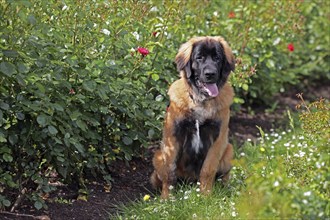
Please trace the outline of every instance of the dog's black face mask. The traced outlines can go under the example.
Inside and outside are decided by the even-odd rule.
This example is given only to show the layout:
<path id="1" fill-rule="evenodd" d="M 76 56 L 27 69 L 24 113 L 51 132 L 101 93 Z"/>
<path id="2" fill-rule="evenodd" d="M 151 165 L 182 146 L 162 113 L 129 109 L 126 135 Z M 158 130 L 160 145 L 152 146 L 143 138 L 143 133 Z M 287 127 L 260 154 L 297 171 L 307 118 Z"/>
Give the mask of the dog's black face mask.
<path id="1" fill-rule="evenodd" d="M 191 55 L 190 60 L 187 64 L 184 70 L 185 70 L 188 81 L 192 85 L 194 92 L 198 94 L 199 97 L 203 99 L 207 99 L 218 96 L 220 90 L 227 80 L 229 74 L 232 69 L 227 60 L 222 46 L 219 42 L 213 41 L 202 41 L 195 44 Z"/>

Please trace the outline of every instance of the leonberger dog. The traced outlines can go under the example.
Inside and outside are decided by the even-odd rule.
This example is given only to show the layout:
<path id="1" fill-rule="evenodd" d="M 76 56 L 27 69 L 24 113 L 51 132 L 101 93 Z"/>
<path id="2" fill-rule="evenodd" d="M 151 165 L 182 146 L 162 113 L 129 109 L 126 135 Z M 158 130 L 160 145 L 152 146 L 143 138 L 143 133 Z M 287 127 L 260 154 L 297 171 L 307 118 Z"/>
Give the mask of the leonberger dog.
<path id="1" fill-rule="evenodd" d="M 196 37 L 181 45 L 175 60 L 177 68 L 180 72 L 181 78 L 173 83 L 170 87 L 168 93 L 170 101 L 165 118 L 161 148 L 155 152 L 153 159 L 154 172 L 152 173 L 151 180 L 152 185 L 156 188 L 161 189 L 161 197 L 165 199 L 169 197 L 169 193 L 178 178 L 190 181 L 194 181 L 198 180 L 200 183 L 200 189 L 203 194 L 208 194 L 210 193 L 216 177 L 220 177 L 225 183 L 229 178 L 229 172 L 231 168 L 231 161 L 233 157 L 233 147 L 228 141 L 228 126 L 230 114 L 230 106 L 232 102 L 234 94 L 232 87 L 226 82 L 230 73 L 235 67 L 235 60 L 228 44 L 222 37 L 208 37 Z"/>

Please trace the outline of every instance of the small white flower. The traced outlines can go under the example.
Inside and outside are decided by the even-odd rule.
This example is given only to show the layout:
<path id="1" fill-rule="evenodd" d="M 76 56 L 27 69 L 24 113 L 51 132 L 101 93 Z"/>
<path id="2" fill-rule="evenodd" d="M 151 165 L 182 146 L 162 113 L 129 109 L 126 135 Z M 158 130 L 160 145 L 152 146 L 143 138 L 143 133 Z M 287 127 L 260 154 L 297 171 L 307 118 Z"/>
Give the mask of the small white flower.
<path id="1" fill-rule="evenodd" d="M 200 188 L 198 188 L 197 187 L 196 192 L 200 192 Z"/>
<path id="2" fill-rule="evenodd" d="M 279 182 L 277 181 L 274 182 L 274 187 L 275 187 L 279 186 Z"/>
<path id="3" fill-rule="evenodd" d="M 101 32 L 106 35 L 109 36 L 110 35 L 110 31 L 107 29 L 102 29 Z"/>
<path id="4" fill-rule="evenodd" d="M 289 147 L 290 145 L 290 143 L 285 143 L 284 145 L 285 147 Z"/>
<path id="5" fill-rule="evenodd" d="M 304 136 L 300 136 L 299 139 L 299 140 L 303 140 L 304 138 Z"/>
<path id="6" fill-rule="evenodd" d="M 234 210 L 232 213 L 233 218 L 234 217 L 238 216 L 237 215 L 237 214 Z"/>
<path id="7" fill-rule="evenodd" d="M 279 38 L 278 36 L 273 42 L 273 44 L 274 46 L 279 44 L 281 40 L 280 36 Z"/>
<path id="8" fill-rule="evenodd" d="M 189 198 L 186 194 L 186 196 L 184 196 L 184 199 L 187 200 Z"/>
<path id="9" fill-rule="evenodd" d="M 253 141 L 249 138 L 246 140 L 249 142 Z"/>
<path id="10" fill-rule="evenodd" d="M 308 204 L 308 201 L 304 199 L 304 200 L 301 201 L 305 204 Z"/>
<path id="11" fill-rule="evenodd" d="M 157 12 L 158 10 L 159 9 L 155 6 L 151 8 L 150 11 L 153 12 Z"/>
<path id="12" fill-rule="evenodd" d="M 311 191 L 308 191 L 304 193 L 304 196 L 310 196 L 311 195 Z"/>
<path id="13" fill-rule="evenodd" d="M 62 7 L 62 11 L 66 10 L 67 8 L 68 10 L 68 6 L 66 5 L 65 5 Z"/>
<path id="14" fill-rule="evenodd" d="M 245 153 L 243 152 L 239 155 L 242 157 L 246 156 L 245 155 Z"/>
<path id="15" fill-rule="evenodd" d="M 193 218 L 197 218 L 197 216 L 195 212 L 192 216 Z"/>
<path id="16" fill-rule="evenodd" d="M 139 41 L 140 40 L 140 36 L 137 32 L 133 32 L 132 34 L 136 39 L 137 40 Z"/>
<path id="17" fill-rule="evenodd" d="M 175 189 L 174 188 L 171 184 L 169 187 L 169 190 Z"/>

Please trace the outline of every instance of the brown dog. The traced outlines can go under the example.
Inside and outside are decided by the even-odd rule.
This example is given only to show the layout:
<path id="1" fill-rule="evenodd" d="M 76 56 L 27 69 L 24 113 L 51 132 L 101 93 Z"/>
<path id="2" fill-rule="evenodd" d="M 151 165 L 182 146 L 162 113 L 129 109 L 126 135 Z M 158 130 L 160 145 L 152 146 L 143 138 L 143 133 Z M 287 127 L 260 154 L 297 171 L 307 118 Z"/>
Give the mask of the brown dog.
<path id="1" fill-rule="evenodd" d="M 227 83 L 227 79 L 230 73 L 235 67 L 235 63 L 233 55 L 230 48 L 225 40 L 221 37 L 197 37 L 191 39 L 180 47 L 179 51 L 176 57 L 176 64 L 182 78 L 174 82 L 169 89 L 170 104 L 165 119 L 161 149 L 155 152 L 153 163 L 155 169 L 151 177 L 151 182 L 154 187 L 162 189 L 161 198 L 168 198 L 170 186 L 176 183 L 177 177 L 190 180 L 199 180 L 201 190 L 204 194 L 208 194 L 212 188 L 216 176 L 219 175 L 226 182 L 229 178 L 229 172 L 231 168 L 230 162 L 233 157 L 233 150 L 232 145 L 228 143 L 228 126 L 230 114 L 230 106 L 232 102 L 234 94 L 232 87 Z"/>

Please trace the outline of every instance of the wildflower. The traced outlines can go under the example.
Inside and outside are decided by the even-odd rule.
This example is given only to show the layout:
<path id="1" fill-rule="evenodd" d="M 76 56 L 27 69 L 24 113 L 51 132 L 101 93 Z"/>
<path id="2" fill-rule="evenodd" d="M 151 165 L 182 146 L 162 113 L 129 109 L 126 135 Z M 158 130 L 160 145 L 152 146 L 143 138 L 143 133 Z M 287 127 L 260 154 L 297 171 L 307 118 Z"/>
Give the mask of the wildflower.
<path id="1" fill-rule="evenodd" d="M 139 36 L 138 32 L 133 32 L 132 34 L 136 39 L 137 40 L 139 41 L 140 39 L 140 34 Z"/>
<path id="2" fill-rule="evenodd" d="M 277 181 L 274 182 L 274 187 L 275 187 L 279 186 L 279 182 Z"/>
<path id="3" fill-rule="evenodd" d="M 174 188 L 171 184 L 169 187 L 169 190 L 172 190 Z"/>
<path id="4" fill-rule="evenodd" d="M 193 218 L 197 218 L 197 214 L 195 212 L 192 216 Z"/>
<path id="5" fill-rule="evenodd" d="M 101 32 L 106 35 L 109 36 L 110 35 L 110 31 L 107 29 L 102 29 Z"/>
<path id="6" fill-rule="evenodd" d="M 304 193 L 304 196 L 310 196 L 311 195 L 311 191 L 308 191 Z"/>
<path id="7" fill-rule="evenodd" d="M 150 195 L 148 194 L 146 194 L 143 198 L 144 201 L 148 201 L 150 199 Z"/>
<path id="8" fill-rule="evenodd" d="M 232 10 L 230 13 L 229 11 L 228 17 L 231 18 L 235 18 L 235 14 Z"/>
<path id="9" fill-rule="evenodd" d="M 158 35 L 158 32 L 156 31 L 151 33 L 153 34 L 152 35 L 155 37 L 159 36 Z"/>
<path id="10" fill-rule="evenodd" d="M 72 87 L 69 92 L 70 96 L 71 95 L 75 94 L 75 91 Z"/>
<path id="11" fill-rule="evenodd" d="M 289 43 L 287 47 L 290 52 L 293 52 L 294 50 L 294 45 L 291 43 Z"/>
<path id="12" fill-rule="evenodd" d="M 137 50 L 143 57 L 149 54 L 149 50 L 145 48 L 141 47 L 140 46 Z"/>
<path id="13" fill-rule="evenodd" d="M 237 214 L 234 210 L 232 213 L 232 217 L 236 217 L 237 215 Z"/>
<path id="14" fill-rule="evenodd" d="M 260 146 L 260 151 L 263 152 L 265 152 L 265 148 L 261 147 Z"/>

